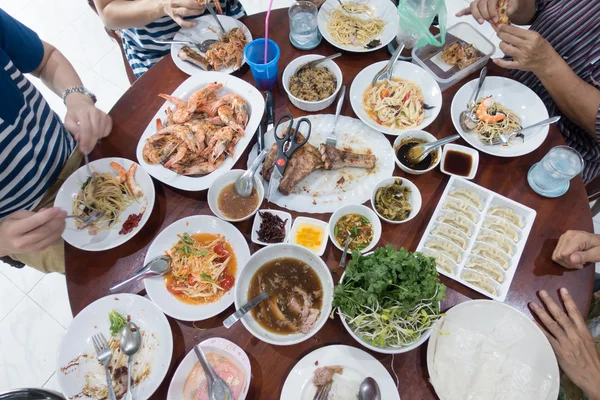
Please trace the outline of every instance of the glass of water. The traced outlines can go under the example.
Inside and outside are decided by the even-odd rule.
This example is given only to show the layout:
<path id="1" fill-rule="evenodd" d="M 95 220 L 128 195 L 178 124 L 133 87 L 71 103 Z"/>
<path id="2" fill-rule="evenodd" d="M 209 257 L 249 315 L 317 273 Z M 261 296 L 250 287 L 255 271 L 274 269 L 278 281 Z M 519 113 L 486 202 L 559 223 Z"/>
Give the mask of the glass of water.
<path id="1" fill-rule="evenodd" d="M 290 33 L 289 37 L 292 44 L 297 48 L 303 50 L 309 50 L 318 46 L 321 41 L 322 37 L 318 29 L 317 20 L 318 11 L 316 6 L 312 2 L 306 1 L 299 1 L 290 6 L 288 13 L 289 17 Z"/>
<path id="2" fill-rule="evenodd" d="M 551 149 L 541 161 L 531 167 L 528 173 L 528 182 L 531 188 L 537 193 L 543 196 L 552 198 L 561 196 L 568 190 L 571 179 L 582 172 L 584 164 L 582 157 L 577 151 L 568 146 L 558 146 Z"/>

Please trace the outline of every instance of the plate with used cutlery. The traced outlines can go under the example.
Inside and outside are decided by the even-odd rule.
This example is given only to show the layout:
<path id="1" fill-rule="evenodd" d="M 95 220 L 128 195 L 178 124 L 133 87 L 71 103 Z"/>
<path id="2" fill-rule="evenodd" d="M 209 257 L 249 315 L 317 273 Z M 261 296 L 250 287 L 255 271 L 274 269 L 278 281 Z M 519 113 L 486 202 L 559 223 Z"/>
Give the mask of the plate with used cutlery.
<path id="1" fill-rule="evenodd" d="M 385 136 L 368 127 L 360 121 L 351 117 L 340 116 L 335 130 L 337 134 L 337 148 L 325 146 L 327 136 L 334 128 L 335 115 L 312 115 L 306 117 L 311 123 L 312 129 L 308 142 L 294 153 L 288 163 L 278 189 L 269 201 L 283 208 L 301 212 L 314 213 L 333 212 L 342 206 L 350 204 L 362 204 L 370 199 L 373 187 L 378 181 L 392 176 L 395 164 L 393 148 Z M 267 189 L 276 156 L 276 147 L 273 131 L 265 133 L 265 146 L 271 149 L 264 162 L 260 175 Z M 248 166 L 258 154 L 256 144 L 248 155 Z M 288 124 L 283 122 L 279 127 L 278 132 L 281 137 Z M 304 140 L 302 135 L 298 135 L 297 140 Z"/>

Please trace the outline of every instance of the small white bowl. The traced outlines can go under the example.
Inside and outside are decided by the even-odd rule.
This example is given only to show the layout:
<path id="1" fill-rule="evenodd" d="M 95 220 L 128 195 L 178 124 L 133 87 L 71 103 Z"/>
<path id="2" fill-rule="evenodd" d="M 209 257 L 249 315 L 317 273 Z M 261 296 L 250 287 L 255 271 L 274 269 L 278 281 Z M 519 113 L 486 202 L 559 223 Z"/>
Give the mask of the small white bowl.
<path id="1" fill-rule="evenodd" d="M 413 219 L 419 212 L 422 206 L 422 198 L 418 187 L 408 179 L 399 177 L 393 177 L 389 178 L 386 178 L 378 182 L 373 189 L 371 197 L 371 204 L 375 213 L 384 221 L 393 224 L 398 224 L 405 223 Z M 396 179 L 402 179 L 402 184 L 412 189 L 409 198 L 409 202 L 412 206 L 412 210 L 408 217 L 404 220 L 400 221 L 391 220 L 384 217 L 378 212 L 375 206 L 375 198 L 378 189 L 394 183 Z"/>
<path id="2" fill-rule="evenodd" d="M 332 214 L 329 223 L 329 235 L 334 245 L 339 249 L 343 251 L 344 249 L 344 243 L 340 244 L 336 241 L 334 232 L 335 228 L 335 225 L 342 216 L 349 214 L 359 214 L 367 218 L 371 222 L 373 229 L 373 238 L 370 244 L 359 252 L 365 253 L 374 248 L 381 238 L 382 230 L 382 226 L 376 213 L 368 207 L 361 205 L 347 205 L 340 208 Z"/>
<path id="3" fill-rule="evenodd" d="M 290 80 L 300 66 L 310 61 L 317 60 L 326 56 L 311 54 L 296 58 L 288 64 L 283 73 L 282 80 L 284 89 L 288 95 L 290 102 L 295 106 L 303 111 L 312 112 L 323 110 L 331 105 L 334 101 L 343 83 L 343 77 L 342 72 L 338 65 L 331 60 L 325 61 L 317 66 L 318 68 L 325 67 L 331 71 L 336 78 L 336 88 L 333 94 L 327 98 L 319 101 L 308 101 L 302 100 L 292 95 L 289 86 Z"/>
<path id="4" fill-rule="evenodd" d="M 468 147 L 460 145 L 450 143 L 445 145 L 444 144 L 441 160 L 441 171 L 446 174 L 452 176 L 454 175 L 462 178 L 470 180 L 474 178 L 476 174 L 478 169 L 479 159 L 479 152 L 475 149 Z M 472 159 L 472 163 L 470 172 L 467 176 L 455 174 L 446 171 L 444 167 L 444 163 L 446 156 L 448 150 L 452 150 L 470 155 L 471 155 Z"/>
<path id="5" fill-rule="evenodd" d="M 305 217 L 297 217 L 294 221 L 291 231 L 288 237 L 288 243 L 304 247 L 294 242 L 295 235 L 299 225 L 303 223 L 309 224 L 317 226 L 321 228 L 323 232 L 323 240 L 320 247 L 317 252 L 307 248 L 307 250 L 312 251 L 318 256 L 322 256 L 324 253 L 327 245 L 328 239 L 328 223 L 317 219 Z"/>
<path id="6" fill-rule="evenodd" d="M 225 186 L 235 182 L 246 170 L 231 170 L 221 175 L 210 187 L 207 196 L 209 207 L 216 216 L 226 221 L 233 222 L 238 222 L 246 220 L 253 216 L 258 211 L 264 199 L 264 187 L 261 181 L 255 176 L 254 179 L 254 183 L 258 196 L 258 202 L 256 208 L 248 215 L 242 218 L 234 219 L 227 217 L 221 212 L 218 206 L 218 199 L 219 195 Z"/>
<path id="7" fill-rule="evenodd" d="M 428 143 L 438 140 L 434 135 L 422 130 L 413 130 L 401 134 L 395 139 L 393 147 L 394 149 L 396 165 L 402 170 L 410 174 L 419 175 L 430 171 L 436 168 L 440 162 L 441 158 L 441 152 L 439 148 L 430 153 L 435 160 L 429 168 L 424 170 L 415 170 L 406 166 L 400 162 L 397 156 L 397 152 L 402 143 L 411 142 L 406 140 L 411 138 L 418 139 L 424 139 Z"/>
<path id="8" fill-rule="evenodd" d="M 274 245 L 278 243 L 267 243 L 259 240 L 258 235 L 258 231 L 262 222 L 262 218 L 259 213 L 268 213 L 273 215 L 278 216 L 285 222 L 285 235 L 284 239 L 282 243 L 286 243 L 290 235 L 291 228 L 292 222 L 292 217 L 290 213 L 284 211 L 274 210 L 268 210 L 264 209 L 258 211 L 255 216 L 252 228 L 251 237 L 252 242 L 262 246 Z"/>

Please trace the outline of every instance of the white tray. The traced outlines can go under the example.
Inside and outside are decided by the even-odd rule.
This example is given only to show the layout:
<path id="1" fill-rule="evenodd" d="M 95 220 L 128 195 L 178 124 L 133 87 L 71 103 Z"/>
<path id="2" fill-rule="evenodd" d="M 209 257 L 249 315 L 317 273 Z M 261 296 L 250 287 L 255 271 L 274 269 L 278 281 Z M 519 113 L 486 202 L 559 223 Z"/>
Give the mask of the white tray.
<path id="1" fill-rule="evenodd" d="M 476 192 L 481 196 L 482 210 L 477 212 L 477 222 L 471 225 L 472 229 L 472 234 L 468 241 L 466 249 L 461 249 L 457 246 L 461 252 L 461 258 L 460 263 L 455 263 L 455 273 L 451 274 L 438 267 L 438 272 L 466 286 L 495 300 L 504 301 L 517 268 L 536 216 L 536 211 L 523 205 L 464 179 L 452 175 L 420 242 L 417 247 L 417 251 L 422 251 L 426 248 L 425 244 L 431 236 L 437 236 L 430 233 L 439 223 L 438 216 L 447 211 L 442 208 L 450 197 L 449 193 L 455 189 L 462 188 Z M 495 296 L 482 289 L 463 280 L 461 275 L 466 265 L 473 255 L 472 250 L 477 244 L 476 238 L 482 230 L 482 226 L 485 220 L 497 218 L 487 215 L 489 208 L 496 206 L 505 206 L 514 210 L 521 218 L 523 225 L 522 229 L 512 225 L 518 234 L 518 243 L 510 242 L 514 252 L 512 256 L 506 255 L 509 266 L 504 272 L 504 283 L 499 283 L 490 278 L 497 292 Z"/>

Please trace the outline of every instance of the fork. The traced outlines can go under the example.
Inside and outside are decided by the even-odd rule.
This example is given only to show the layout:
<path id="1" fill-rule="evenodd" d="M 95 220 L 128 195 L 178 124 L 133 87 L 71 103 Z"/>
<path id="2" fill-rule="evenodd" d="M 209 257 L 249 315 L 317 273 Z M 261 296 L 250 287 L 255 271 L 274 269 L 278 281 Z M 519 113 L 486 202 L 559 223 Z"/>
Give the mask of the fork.
<path id="1" fill-rule="evenodd" d="M 320 387 L 317 392 L 313 398 L 313 400 L 326 400 L 328 396 L 332 386 L 332 382 L 327 383 L 329 384 Z"/>
<path id="2" fill-rule="evenodd" d="M 346 90 L 346 86 L 344 84 L 341 89 L 336 108 L 336 112 L 334 120 L 334 125 L 332 130 L 329 134 L 326 139 L 326 146 L 332 147 L 336 147 L 337 143 L 337 139 L 335 130 L 344 101 L 345 94 Z"/>
<path id="3" fill-rule="evenodd" d="M 111 378 L 110 373 L 108 369 L 108 364 L 112 357 L 112 353 L 107 341 L 102 333 L 91 336 L 98 357 L 98 361 L 104 366 L 106 375 L 107 384 L 108 388 L 109 400 L 116 400 L 115 392 L 114 391 Z"/>
<path id="4" fill-rule="evenodd" d="M 506 145 L 510 142 L 513 137 L 520 137 L 524 142 L 524 137 L 523 132 L 536 127 L 544 126 L 552 124 L 556 122 L 560 119 L 560 116 L 556 116 L 546 119 L 524 128 L 505 134 L 504 133 L 494 137 L 491 140 L 488 144 L 495 145 Z"/>

